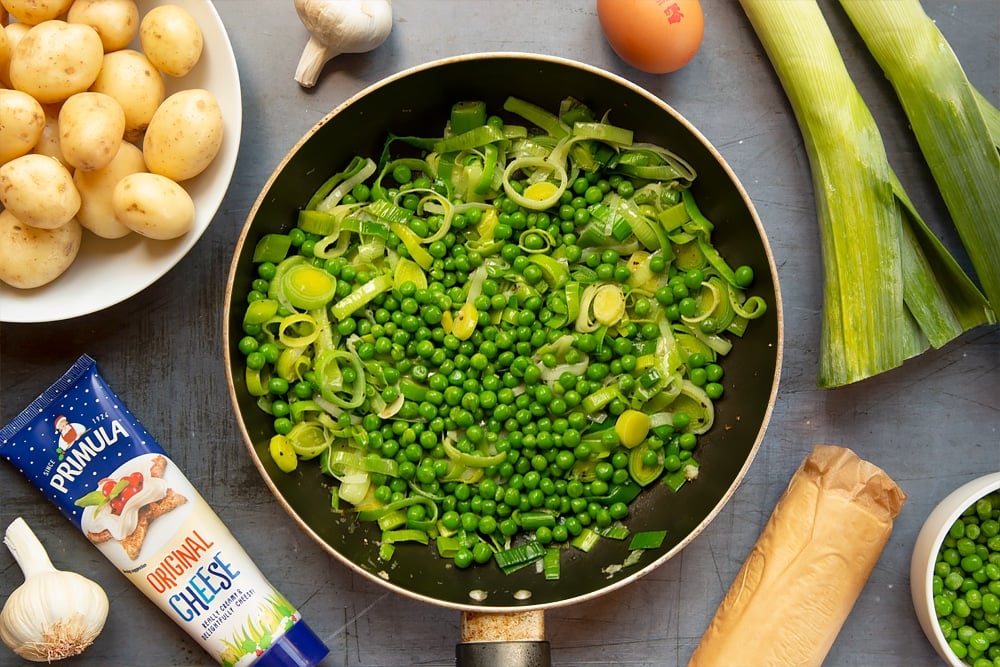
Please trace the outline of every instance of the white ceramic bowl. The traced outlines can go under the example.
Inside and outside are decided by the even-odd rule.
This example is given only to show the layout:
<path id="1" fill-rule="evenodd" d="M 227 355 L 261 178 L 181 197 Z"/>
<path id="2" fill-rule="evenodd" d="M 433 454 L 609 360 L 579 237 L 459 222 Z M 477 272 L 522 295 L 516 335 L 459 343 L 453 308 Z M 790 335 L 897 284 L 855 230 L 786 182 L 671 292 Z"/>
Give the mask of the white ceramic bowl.
<path id="1" fill-rule="evenodd" d="M 79 254 L 68 270 L 51 283 L 34 289 L 20 290 L 0 283 L 0 322 L 48 322 L 64 320 L 96 312 L 121 302 L 148 287 L 175 266 L 199 240 L 214 217 L 228 189 L 235 166 L 242 129 L 241 89 L 235 56 L 225 28 L 211 0 L 136 0 L 141 16 L 158 5 L 176 4 L 190 12 L 202 29 L 204 44 L 201 59 L 193 70 L 181 78 L 164 77 L 168 94 L 186 88 L 205 88 L 215 96 L 223 112 L 225 127 L 223 144 L 215 160 L 202 174 L 184 183 L 196 204 L 196 219 L 193 228 L 182 237 L 167 241 L 147 240 L 134 233 L 119 239 L 101 239 L 86 230 Z"/>
<path id="2" fill-rule="evenodd" d="M 942 659 L 953 667 L 969 667 L 967 663 L 957 657 L 951 650 L 938 624 L 932 591 L 932 581 L 937 554 L 944 539 L 953 523 L 960 517 L 965 510 L 990 493 L 1000 489 L 1000 471 L 974 479 L 959 487 L 943 499 L 930 513 L 917 537 L 911 558 L 910 571 L 911 594 L 916 614 L 924 633 Z"/>

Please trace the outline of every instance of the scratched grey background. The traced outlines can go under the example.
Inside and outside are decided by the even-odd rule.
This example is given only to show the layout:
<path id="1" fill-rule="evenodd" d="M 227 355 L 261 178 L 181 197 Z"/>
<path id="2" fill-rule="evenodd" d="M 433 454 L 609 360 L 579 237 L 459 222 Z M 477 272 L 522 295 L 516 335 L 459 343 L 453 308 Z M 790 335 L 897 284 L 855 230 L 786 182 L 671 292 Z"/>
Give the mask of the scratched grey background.
<path id="1" fill-rule="evenodd" d="M 657 94 L 694 122 L 725 156 L 757 205 L 778 264 L 785 312 L 786 345 L 780 390 L 769 431 L 745 481 L 715 521 L 685 551 L 640 582 L 583 604 L 550 609 L 545 617 L 556 665 L 683 666 L 796 467 L 816 442 L 846 445 L 887 470 L 910 495 L 890 542 L 828 657 L 827 665 L 850 667 L 910 667 L 940 664 L 913 617 L 907 576 L 910 550 L 924 517 L 947 492 L 981 473 L 1000 470 L 998 428 L 1000 337 L 996 328 L 983 328 L 873 380 L 837 390 L 815 389 L 821 286 L 819 245 L 806 158 L 789 108 L 742 12 L 735 0 L 704 0 L 706 31 L 700 54 L 685 69 L 667 76 L 645 75 L 621 63 L 602 39 L 593 2 L 580 0 L 395 0 L 393 35 L 375 53 L 342 56 L 330 64 L 316 89 L 304 92 L 291 79 L 306 35 L 289 0 L 216 0 L 240 64 L 244 109 L 243 139 L 235 178 L 216 220 L 188 257 L 162 280 L 133 299 L 95 315 L 55 324 L 0 326 L 0 418 L 5 423 L 85 351 L 96 357 L 114 387 L 184 469 L 279 589 L 295 602 L 332 651 L 324 666 L 452 665 L 460 614 L 400 596 L 351 573 L 296 529 L 258 478 L 236 430 L 223 375 L 221 317 L 229 262 L 245 216 L 274 165 L 310 127 L 341 101 L 381 77 L 437 57 L 480 51 L 530 51 L 573 58 L 619 73 Z M 23 515 L 41 536 L 56 563 L 89 574 L 105 586 L 113 602 L 107 627 L 94 646 L 66 667 L 203 665 L 211 661 L 201 649 L 135 590 L 11 467 L 0 464 L 0 525 Z M 837 6 L 824 0 L 855 80 L 879 120 L 892 162 L 927 219 L 962 262 L 967 263 L 884 80 L 867 56 Z M 960 56 L 972 80 L 995 103 L 1000 101 L 1000 3 L 995 0 L 926 1 L 925 5 Z M 20 583 L 20 573 L 7 551 L 0 549 L 0 601 Z M 771 629 L 780 633 L 783 610 L 776 608 Z M 18 663 L 0 646 L 0 665 Z"/>

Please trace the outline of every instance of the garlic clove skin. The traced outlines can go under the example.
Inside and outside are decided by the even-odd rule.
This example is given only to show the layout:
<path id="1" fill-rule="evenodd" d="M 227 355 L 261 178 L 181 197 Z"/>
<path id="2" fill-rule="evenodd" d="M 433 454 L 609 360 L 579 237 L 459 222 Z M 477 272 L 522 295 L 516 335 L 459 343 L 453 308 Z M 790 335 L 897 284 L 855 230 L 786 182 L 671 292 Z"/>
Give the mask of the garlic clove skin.
<path id="1" fill-rule="evenodd" d="M 23 519 L 18 518 L 8 527 L 4 541 L 17 561 L 25 575 L 25 581 L 9 596 L 0 614 L 0 640 L 18 655 L 30 661 L 49 662 L 77 655 L 89 646 L 102 631 L 109 611 L 109 602 L 105 591 L 95 582 L 77 573 L 55 569 L 42 546 Z"/>
<path id="2" fill-rule="evenodd" d="M 362 53 L 375 49 L 387 39 L 392 27 L 392 9 L 391 0 L 293 0 L 299 18 L 311 35 L 297 65 L 295 80 L 302 86 L 308 88 L 314 86 L 325 63 L 343 53 Z"/>

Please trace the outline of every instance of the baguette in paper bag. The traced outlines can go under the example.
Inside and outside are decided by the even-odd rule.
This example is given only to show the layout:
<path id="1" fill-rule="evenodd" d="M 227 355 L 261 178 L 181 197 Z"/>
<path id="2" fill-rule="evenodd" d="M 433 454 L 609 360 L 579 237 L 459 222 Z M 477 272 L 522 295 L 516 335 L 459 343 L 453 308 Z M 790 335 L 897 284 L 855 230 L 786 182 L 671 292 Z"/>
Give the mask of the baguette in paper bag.
<path id="1" fill-rule="evenodd" d="M 688 667 L 804 667 L 821 665 L 881 554 L 907 496 L 879 467 L 861 459 L 849 449 L 828 445 L 817 445 L 793 476 L 691 658 Z"/>

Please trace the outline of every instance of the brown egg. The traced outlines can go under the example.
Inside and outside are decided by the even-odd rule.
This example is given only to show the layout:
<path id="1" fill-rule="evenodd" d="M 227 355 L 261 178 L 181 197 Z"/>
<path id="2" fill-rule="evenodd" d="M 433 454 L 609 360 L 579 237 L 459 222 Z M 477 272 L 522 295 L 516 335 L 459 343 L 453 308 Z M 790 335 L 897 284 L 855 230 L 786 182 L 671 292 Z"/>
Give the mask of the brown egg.
<path id="1" fill-rule="evenodd" d="M 675 71 L 687 64 L 697 52 L 702 40 L 704 28 L 704 16 L 698 0 L 597 0 L 598 17 L 606 38 L 612 48 L 621 59 L 633 67 L 649 73 L 660 74 Z"/>

